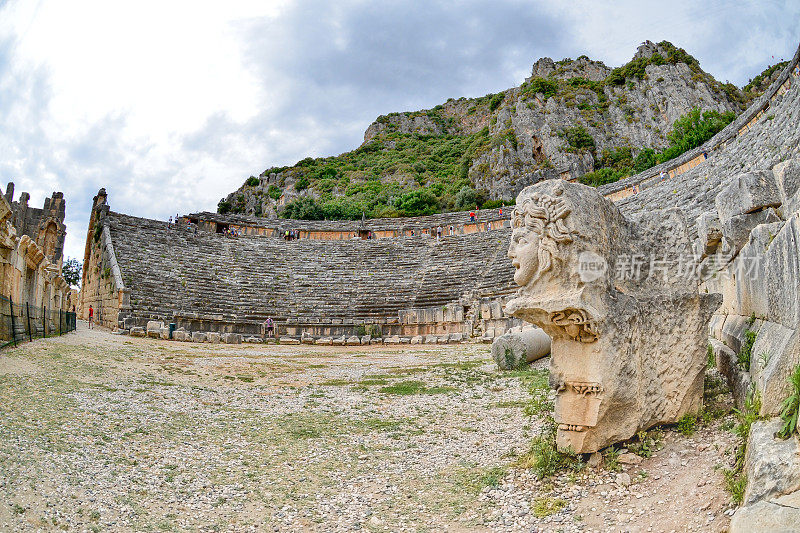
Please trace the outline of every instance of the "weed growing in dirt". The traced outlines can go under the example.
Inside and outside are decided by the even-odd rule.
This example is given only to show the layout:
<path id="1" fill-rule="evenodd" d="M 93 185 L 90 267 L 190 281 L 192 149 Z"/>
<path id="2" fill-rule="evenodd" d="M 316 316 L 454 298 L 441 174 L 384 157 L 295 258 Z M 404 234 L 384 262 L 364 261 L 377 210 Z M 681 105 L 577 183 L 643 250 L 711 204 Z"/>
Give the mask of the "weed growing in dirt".
<path id="1" fill-rule="evenodd" d="M 618 472 L 621 470 L 621 466 L 619 462 L 619 451 L 613 446 L 609 446 L 603 453 L 604 463 L 607 470 L 611 472 Z"/>
<path id="2" fill-rule="evenodd" d="M 750 369 L 750 365 L 752 354 L 752 349 L 756 339 L 757 333 L 750 330 L 745 330 L 745 341 L 742 345 L 737 357 L 737 362 L 742 369 L 747 371 Z"/>
<path id="3" fill-rule="evenodd" d="M 555 439 L 557 427 L 551 418 L 542 429 L 542 433 L 532 439 L 528 452 L 521 456 L 516 464 L 523 468 L 532 469 L 538 478 L 547 478 L 565 470 L 580 470 L 586 465 L 577 454 L 566 452 L 562 452 L 557 449 Z"/>
<path id="4" fill-rule="evenodd" d="M 693 414 L 688 414 L 688 413 L 679 419 L 675 427 L 678 432 L 685 436 L 689 436 L 693 435 L 697 428 L 697 416 Z"/>
<path id="5" fill-rule="evenodd" d="M 663 448 L 663 440 L 664 434 L 662 430 L 658 428 L 648 431 L 641 431 L 637 432 L 636 440 L 628 444 L 629 451 L 644 458 L 649 458 L 657 451 Z"/>
<path id="6" fill-rule="evenodd" d="M 761 400 L 759 395 L 751 391 L 746 400 L 743 410 L 733 409 L 739 423 L 732 429 L 739 439 L 734 455 L 734 464 L 732 469 L 724 469 L 723 473 L 725 477 L 725 487 L 731 496 L 733 503 L 738 504 L 742 503 L 747 480 L 746 475 L 743 470 L 748 438 L 752 423 L 760 419 L 759 414 L 761 407 Z"/>
<path id="7" fill-rule="evenodd" d="M 800 365 L 797 365 L 790 376 L 789 380 L 791 388 L 791 395 L 782 403 L 780 417 L 783 421 L 782 429 L 777 433 L 778 438 L 787 439 L 797 430 L 798 422 L 798 416 L 800 413 Z"/>
<path id="8" fill-rule="evenodd" d="M 714 368 L 716 365 L 716 360 L 713 348 L 713 346 L 709 343 L 707 347 L 707 368 Z"/>

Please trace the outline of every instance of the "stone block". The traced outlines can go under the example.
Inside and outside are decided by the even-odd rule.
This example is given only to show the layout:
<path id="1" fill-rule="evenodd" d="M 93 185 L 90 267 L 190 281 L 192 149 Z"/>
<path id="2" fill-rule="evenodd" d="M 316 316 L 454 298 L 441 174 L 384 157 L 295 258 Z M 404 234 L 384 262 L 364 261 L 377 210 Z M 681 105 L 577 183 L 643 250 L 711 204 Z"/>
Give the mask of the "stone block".
<path id="1" fill-rule="evenodd" d="M 773 167 L 773 172 L 782 201 L 781 209 L 784 219 L 789 219 L 792 214 L 800 211 L 800 159 L 793 159 L 781 163 Z"/>
<path id="2" fill-rule="evenodd" d="M 735 254 L 741 250 L 747 243 L 750 238 L 751 231 L 757 226 L 764 224 L 778 223 L 781 222 L 774 208 L 769 208 L 764 210 L 740 215 L 733 216 L 727 220 L 722 225 L 722 231 L 726 248 Z"/>
<path id="3" fill-rule="evenodd" d="M 747 485 L 744 496 L 743 505 L 749 505 L 766 498 L 779 496 L 796 491 L 800 488 L 800 446 L 796 434 L 788 439 L 784 440 L 773 437 L 779 431 L 782 425 L 781 418 L 775 418 L 767 421 L 753 421 L 748 439 L 744 468 L 747 478 Z"/>
<path id="4" fill-rule="evenodd" d="M 134 337 L 145 337 L 146 335 L 145 329 L 137 326 L 138 327 L 132 327 L 130 331 L 130 335 Z"/>
<path id="5" fill-rule="evenodd" d="M 173 334 L 173 340 L 178 341 L 186 341 L 187 339 L 187 333 L 184 331 L 175 331 Z"/>
<path id="6" fill-rule="evenodd" d="M 415 344 L 421 344 L 424 342 L 424 338 L 420 335 L 419 335 L 412 337 L 410 340 L 410 344 L 414 345 Z"/>
<path id="7" fill-rule="evenodd" d="M 800 523 L 800 491 L 773 499 L 761 501 L 752 505 L 739 508 L 732 517 L 728 533 L 764 533 L 768 532 L 775 533 L 788 533 L 797 531 Z"/>
<path id="8" fill-rule="evenodd" d="M 148 330 L 147 332 L 147 336 L 151 338 L 159 339 L 161 334 L 159 330 Z"/>
<path id="9" fill-rule="evenodd" d="M 159 333 L 160 338 L 164 340 L 168 340 L 169 338 L 169 329 L 165 327 L 166 328 L 161 328 L 160 332 Z"/>
<path id="10" fill-rule="evenodd" d="M 200 343 L 205 342 L 206 338 L 205 333 L 201 332 L 193 332 L 191 336 L 191 338 L 192 342 L 196 343 Z"/>
<path id="11" fill-rule="evenodd" d="M 412 339 L 409 337 L 400 337 L 400 344 L 411 344 Z"/>
<path id="12" fill-rule="evenodd" d="M 159 332 L 163 327 L 164 329 L 164 323 L 160 321 L 148 321 L 147 323 L 146 330 L 148 333 L 152 331 Z"/>
<path id="13" fill-rule="evenodd" d="M 301 344 L 301 340 L 293 337 L 283 336 L 284 337 L 280 337 L 280 343 L 282 344 L 293 345 L 297 345 Z"/>
<path id="14" fill-rule="evenodd" d="M 312 344 L 314 343 L 314 339 L 312 335 L 311 334 L 304 331 L 301 335 L 301 343 L 306 344 Z"/>
<path id="15" fill-rule="evenodd" d="M 259 336 L 248 336 L 244 338 L 243 337 L 243 342 L 248 343 L 256 344 L 260 344 L 264 343 L 263 339 Z"/>
<path id="16" fill-rule="evenodd" d="M 800 362 L 800 330 L 787 328 L 780 324 L 768 321 L 763 321 L 760 327 L 751 351 L 751 359 L 750 372 L 756 390 L 761 398 L 761 410 L 759 414 L 763 416 L 776 416 L 780 414 L 782 402 L 792 393 L 789 378 L 794 369 Z"/>
<path id="17" fill-rule="evenodd" d="M 399 336 L 395 335 L 394 336 L 390 336 L 385 338 L 384 343 L 387 344 L 400 344 L 401 340 Z"/>
<path id="18" fill-rule="evenodd" d="M 372 338 L 370 335 L 365 335 L 360 338 L 360 344 L 365 345 L 367 345 L 371 344 Z"/>
<path id="19" fill-rule="evenodd" d="M 220 333 L 216 332 L 209 332 L 207 333 L 206 334 L 206 341 L 210 343 L 214 343 L 215 344 L 220 342 Z"/>
<path id="20" fill-rule="evenodd" d="M 551 339 L 543 330 L 535 328 L 513 332 L 509 332 L 494 339 L 491 348 L 491 355 L 500 370 L 513 370 L 546 356 L 551 352 Z"/>
<path id="21" fill-rule="evenodd" d="M 242 335 L 235 333 L 225 333 L 221 335 L 221 342 L 229 344 L 240 344 L 242 341 Z"/>
<path id="22" fill-rule="evenodd" d="M 440 344 L 446 344 L 449 342 L 450 338 L 449 334 L 445 334 L 443 335 L 438 335 L 437 338 L 437 343 Z"/>
<path id="23" fill-rule="evenodd" d="M 332 339 L 332 345 L 343 346 L 346 344 L 346 336 L 342 336 Z"/>
<path id="24" fill-rule="evenodd" d="M 677 268 L 650 272 L 647 264 L 641 275 L 617 276 L 620 258 L 648 257 L 667 258 L 692 255 L 693 232 L 683 213 L 675 208 L 624 217 L 617 206 L 590 187 L 561 180 L 546 180 L 525 188 L 518 196 L 512 216 L 513 231 L 508 254 L 515 268 L 514 280 L 521 288 L 506 306 L 506 314 L 539 326 L 552 340 L 550 379 L 556 390 L 554 417 L 557 424 L 556 442 L 559 449 L 588 454 L 633 437 L 637 432 L 660 424 L 677 422 L 684 415 L 698 412 L 702 405 L 709 321 L 723 299 L 717 294 L 698 293 L 696 280 L 678 274 Z"/>
<path id="25" fill-rule="evenodd" d="M 436 344 L 439 338 L 435 335 L 429 334 L 424 337 L 424 340 L 425 344 Z"/>
<path id="26" fill-rule="evenodd" d="M 348 346 L 356 346 L 361 345 L 361 341 L 359 337 L 354 335 L 349 337 L 348 337 L 345 343 Z"/>
<path id="27" fill-rule="evenodd" d="M 719 218 L 723 225 L 730 219 L 767 208 L 780 206 L 782 199 L 775 182 L 775 176 L 771 170 L 766 171 L 762 170 L 740 174 L 731 179 L 715 198 L 715 205 Z"/>
<path id="28" fill-rule="evenodd" d="M 741 408 L 744 404 L 750 390 L 751 382 L 750 374 L 739 367 L 737 355 L 732 349 L 722 342 L 716 339 L 709 339 L 715 358 L 717 370 L 725 377 L 731 389 L 732 395 L 737 406 Z"/>
<path id="29" fill-rule="evenodd" d="M 694 251 L 704 256 L 710 255 L 714 253 L 723 239 L 722 226 L 717 212 L 707 212 L 700 215 L 696 221 L 696 225 L 698 236 L 698 248 Z"/>
<path id="30" fill-rule="evenodd" d="M 332 345 L 333 341 L 334 340 L 330 337 L 321 337 L 323 338 L 316 339 L 315 342 L 316 345 Z"/>
<path id="31" fill-rule="evenodd" d="M 459 343 L 463 341 L 464 337 L 463 333 L 459 332 L 455 333 L 450 334 L 450 341 L 455 343 Z"/>

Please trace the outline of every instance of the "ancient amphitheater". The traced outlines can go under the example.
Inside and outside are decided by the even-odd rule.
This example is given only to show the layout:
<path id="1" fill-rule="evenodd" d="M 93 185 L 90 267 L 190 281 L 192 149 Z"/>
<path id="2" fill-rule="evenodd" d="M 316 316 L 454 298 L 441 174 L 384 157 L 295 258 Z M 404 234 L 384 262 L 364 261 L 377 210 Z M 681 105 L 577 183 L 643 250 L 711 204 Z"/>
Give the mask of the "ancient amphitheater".
<path id="1" fill-rule="evenodd" d="M 202 212 L 185 215 L 175 225 L 113 212 L 105 189 L 96 195 L 86 243 L 80 312 L 85 316 L 91 304 L 103 324 L 121 333 L 200 342 L 264 342 L 262 324 L 269 316 L 276 321 L 280 337 L 291 343 L 438 343 L 491 340 L 523 322 L 503 312 L 517 290 L 507 252 L 512 233 L 513 209 L 479 211 L 474 221 L 464 212 L 409 219 L 376 219 L 359 222 L 317 222 L 267 219 Z M 681 210 L 697 261 L 716 265 L 694 296 L 709 304 L 720 293 L 708 330 L 710 355 L 729 382 L 740 409 L 760 398 L 753 415 L 766 420 L 753 422 L 746 464 L 747 490 L 731 527 L 734 531 L 771 530 L 797 519 L 800 467 L 797 440 L 774 440 L 783 401 L 790 391 L 787 379 L 799 362 L 800 274 L 800 75 L 797 52 L 783 73 L 758 101 L 706 144 L 662 165 L 597 190 L 619 209 L 619 221 L 640 237 L 673 208 Z M 568 335 L 579 349 L 608 333 L 584 318 L 567 324 L 564 340 L 554 333 L 553 357 Z M 612 377 L 595 377 L 578 382 L 565 380 L 558 389 L 575 388 L 573 406 L 613 390 Z M 565 189 L 548 182 L 531 186 L 537 202 L 544 193 L 573 199 L 594 194 L 571 184 Z M 561 423 L 558 431 L 583 451 L 595 451 L 599 445 L 585 445 L 576 435 L 602 421 Z M 656 413 L 623 438 L 616 432 L 603 443 L 616 442 L 660 421 L 676 421 L 678 417 Z M 751 258 L 759 258 L 748 277 L 736 277 L 740 267 Z M 663 306 L 663 323 L 676 325 L 676 308 Z M 637 340 L 628 338 L 618 350 L 636 350 Z M 701 400 L 699 396 L 681 406 L 681 414 Z M 516 316 L 526 316 L 524 305 L 512 304 Z M 767 356 L 741 359 L 742 350 Z M 287 230 L 297 233 L 298 239 L 283 239 Z M 652 390 L 642 396 L 661 403 Z M 547 220 L 548 224 L 565 215 L 563 210 Z M 628 284 L 610 288 L 626 294 Z M 676 393 L 662 401 L 667 406 Z"/>

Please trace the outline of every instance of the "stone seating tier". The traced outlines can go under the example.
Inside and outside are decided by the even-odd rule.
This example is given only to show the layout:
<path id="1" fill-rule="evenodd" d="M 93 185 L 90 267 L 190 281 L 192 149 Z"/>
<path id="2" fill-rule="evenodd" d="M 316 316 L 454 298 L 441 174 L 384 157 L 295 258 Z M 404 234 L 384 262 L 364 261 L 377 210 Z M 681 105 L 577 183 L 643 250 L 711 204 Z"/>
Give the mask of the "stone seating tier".
<path id="1" fill-rule="evenodd" d="M 125 285 L 131 290 L 128 329 L 132 325 L 143 326 L 147 320 L 177 321 L 191 330 L 223 330 L 256 333 L 258 325 L 270 316 L 280 324 L 315 324 L 322 326 L 345 326 L 363 323 L 396 324 L 401 310 L 440 308 L 458 303 L 462 296 L 474 292 L 491 296 L 513 292 L 513 268 L 505 256 L 510 230 L 500 229 L 460 236 L 444 237 L 439 241 L 434 237 L 413 237 L 373 240 L 321 241 L 310 240 L 288 241 L 260 236 L 227 237 L 223 235 L 179 227 L 162 222 L 109 212 L 104 222 L 109 228 Z"/>

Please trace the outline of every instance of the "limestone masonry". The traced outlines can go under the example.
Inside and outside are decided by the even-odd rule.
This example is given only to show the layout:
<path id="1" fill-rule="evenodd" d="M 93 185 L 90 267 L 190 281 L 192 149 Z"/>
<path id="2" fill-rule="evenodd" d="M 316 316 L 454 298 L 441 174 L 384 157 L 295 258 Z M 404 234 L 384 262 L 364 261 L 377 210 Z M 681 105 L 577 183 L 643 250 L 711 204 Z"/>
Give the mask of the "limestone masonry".
<path id="1" fill-rule="evenodd" d="M 552 339 L 551 384 L 555 389 L 559 447 L 589 453 L 633 436 L 639 430 L 678 419 L 701 408 L 704 373 L 709 346 L 719 371 L 727 377 L 740 408 L 749 399 L 760 399 L 760 415 L 772 419 L 752 425 L 745 468 L 749 475 L 745 503 L 733 519 L 731 531 L 755 531 L 766 518 L 790 531 L 800 520 L 797 434 L 784 441 L 774 437 L 776 417 L 791 388 L 787 379 L 800 360 L 800 91 L 799 51 L 764 93 L 732 123 L 702 146 L 638 175 L 594 190 L 571 182 L 583 163 L 570 156 L 556 166 L 566 172 L 534 175 L 532 169 L 522 166 L 525 178 L 497 186 L 519 194 L 515 208 L 478 211 L 476 221 L 463 212 L 408 219 L 317 222 L 207 213 L 188 214 L 173 224 L 112 212 L 104 188 L 94 199 L 85 252 L 81 313 L 93 304 L 99 322 L 124 333 L 198 342 L 265 342 L 265 319 L 272 317 L 282 342 L 332 344 L 459 342 L 527 332 L 525 321 L 539 325 Z M 28 219 L 21 202 L 13 218 L 25 235 L 19 240 L 60 261 L 64 225 Z M 540 355 L 520 345 L 497 344 L 496 358 L 508 367 Z M 603 65 L 581 59 L 574 65 L 588 78 L 604 76 Z M 54 196 L 44 209 L 63 218 L 63 200 Z M 535 66 L 534 77 L 558 67 L 543 60 Z M 529 113 L 509 107 L 497 122 Z M 377 122 L 366 137 L 379 134 L 385 123 Z M 671 72 L 648 69 L 649 78 Z"/>
<path id="2" fill-rule="evenodd" d="M 40 335 L 48 334 L 57 330 L 58 326 L 53 319 L 53 311 L 69 311 L 77 304 L 68 285 L 62 277 L 63 250 L 66 228 L 64 223 L 65 207 L 63 193 L 55 191 L 51 197 L 46 198 L 42 209 L 27 206 L 30 196 L 26 191 L 22 193 L 18 201 L 14 201 L 14 183 L 9 183 L 5 194 L 0 199 L 0 280 L 2 284 L 3 320 L 9 322 L 0 329 L 0 340 L 7 341 L 12 339 L 12 327 L 16 336 L 20 338 L 30 322 L 29 332 Z M 20 310 L 24 310 L 26 321 L 24 325 L 19 319 Z M 17 316 L 17 323 L 11 321 L 11 314 Z"/>

